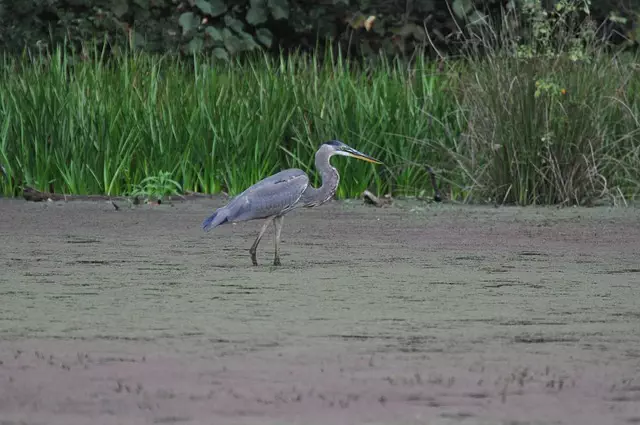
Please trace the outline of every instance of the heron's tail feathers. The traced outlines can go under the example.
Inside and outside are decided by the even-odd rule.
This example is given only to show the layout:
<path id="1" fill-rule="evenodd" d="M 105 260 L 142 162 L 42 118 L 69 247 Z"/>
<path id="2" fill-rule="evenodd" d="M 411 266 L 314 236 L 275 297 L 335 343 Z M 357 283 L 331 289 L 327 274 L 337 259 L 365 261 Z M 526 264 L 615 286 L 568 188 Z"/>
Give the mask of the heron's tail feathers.
<path id="1" fill-rule="evenodd" d="M 228 217 L 227 212 L 225 208 L 221 208 L 216 210 L 213 214 L 204 220 L 202 224 L 203 231 L 208 231 L 228 221 Z"/>

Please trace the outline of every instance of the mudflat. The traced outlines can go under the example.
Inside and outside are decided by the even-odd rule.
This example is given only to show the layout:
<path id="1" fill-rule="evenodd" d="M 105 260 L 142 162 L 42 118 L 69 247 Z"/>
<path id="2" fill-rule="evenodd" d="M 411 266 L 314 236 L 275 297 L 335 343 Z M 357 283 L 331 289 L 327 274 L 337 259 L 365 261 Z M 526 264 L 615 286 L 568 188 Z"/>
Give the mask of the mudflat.
<path id="1" fill-rule="evenodd" d="M 630 208 L 503 208 L 401 203 L 381 209 L 358 202 L 336 202 L 286 215 L 282 235 L 282 267 L 273 267 L 273 228 L 267 232 L 258 250 L 259 267 L 252 266 L 248 250 L 262 223 L 226 225 L 206 234 L 199 229 L 202 221 L 222 200 L 115 209 L 106 202 L 35 203 L 0 199 L 0 423 L 65 425 L 150 424 L 332 424 L 559 424 L 594 425 L 640 423 L 640 209 Z"/>

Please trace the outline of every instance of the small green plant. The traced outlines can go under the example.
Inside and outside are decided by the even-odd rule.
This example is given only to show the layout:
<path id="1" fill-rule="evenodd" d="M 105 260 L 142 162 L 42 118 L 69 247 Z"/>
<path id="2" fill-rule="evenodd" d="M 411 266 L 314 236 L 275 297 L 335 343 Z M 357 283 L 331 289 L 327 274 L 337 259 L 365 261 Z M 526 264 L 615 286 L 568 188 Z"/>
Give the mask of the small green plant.
<path id="1" fill-rule="evenodd" d="M 556 96 L 561 96 L 566 95 L 567 91 L 558 84 L 551 80 L 542 79 L 538 79 L 535 83 L 536 89 L 534 96 L 537 98 L 543 95 Z"/>
<path id="2" fill-rule="evenodd" d="M 151 199 L 161 200 L 168 196 L 174 196 L 178 195 L 182 192 L 182 188 L 180 184 L 171 178 L 171 173 L 162 171 L 156 176 L 149 176 L 142 180 L 140 184 L 134 186 L 129 195 L 135 198 L 140 197 Z"/>
<path id="3" fill-rule="evenodd" d="M 521 15 L 517 18 L 522 20 L 529 28 L 528 36 L 518 42 L 517 50 L 517 57 L 524 58 L 545 57 L 549 58 L 561 56 L 565 56 L 573 61 L 589 59 L 589 49 L 595 42 L 596 30 L 590 19 L 591 0 L 558 0 L 549 12 L 539 0 L 521 0 Z"/>

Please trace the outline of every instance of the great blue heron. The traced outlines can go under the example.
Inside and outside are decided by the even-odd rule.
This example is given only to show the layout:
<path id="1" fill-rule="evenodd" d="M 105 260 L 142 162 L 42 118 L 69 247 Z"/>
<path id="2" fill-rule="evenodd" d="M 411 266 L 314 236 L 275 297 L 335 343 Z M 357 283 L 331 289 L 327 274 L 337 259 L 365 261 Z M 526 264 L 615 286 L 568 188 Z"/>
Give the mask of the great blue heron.
<path id="1" fill-rule="evenodd" d="M 228 204 L 218 209 L 202 223 L 202 227 L 206 231 L 225 223 L 232 223 L 258 219 L 266 219 L 258 235 L 249 251 L 254 266 L 258 265 L 256 255 L 257 247 L 269 224 L 273 221 L 275 229 L 275 252 L 273 265 L 277 266 L 281 265 L 279 253 L 280 237 L 284 215 L 294 209 L 301 207 L 313 207 L 318 206 L 330 200 L 335 193 L 340 179 L 339 173 L 330 163 L 330 158 L 334 155 L 348 156 L 374 163 L 381 164 L 381 162 L 348 146 L 339 140 L 331 140 L 321 145 L 315 155 L 315 165 L 322 178 L 322 185 L 318 188 L 309 185 L 309 178 L 304 171 L 297 169 L 289 169 L 279 172 L 256 183 L 231 200 Z"/>

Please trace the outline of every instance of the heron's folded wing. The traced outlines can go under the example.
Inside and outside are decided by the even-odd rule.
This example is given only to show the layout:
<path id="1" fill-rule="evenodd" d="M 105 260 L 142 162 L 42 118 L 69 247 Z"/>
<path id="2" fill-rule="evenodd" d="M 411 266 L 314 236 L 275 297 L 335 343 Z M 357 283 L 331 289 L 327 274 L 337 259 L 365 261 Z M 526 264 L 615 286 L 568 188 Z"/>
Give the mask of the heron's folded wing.
<path id="1" fill-rule="evenodd" d="M 233 198 L 234 199 L 239 198 L 263 187 L 268 184 L 275 183 L 285 182 L 290 179 L 296 177 L 300 175 L 306 175 L 302 170 L 293 168 L 295 169 L 287 169 L 267 177 L 255 183 Z"/>
<path id="2" fill-rule="evenodd" d="M 308 178 L 305 173 L 294 172 L 300 170 L 285 170 L 285 171 L 269 177 L 257 183 L 238 196 L 234 203 L 238 202 L 237 211 L 231 221 L 241 221 L 260 218 L 264 218 L 278 214 L 286 211 L 293 207 L 309 184 Z"/>

